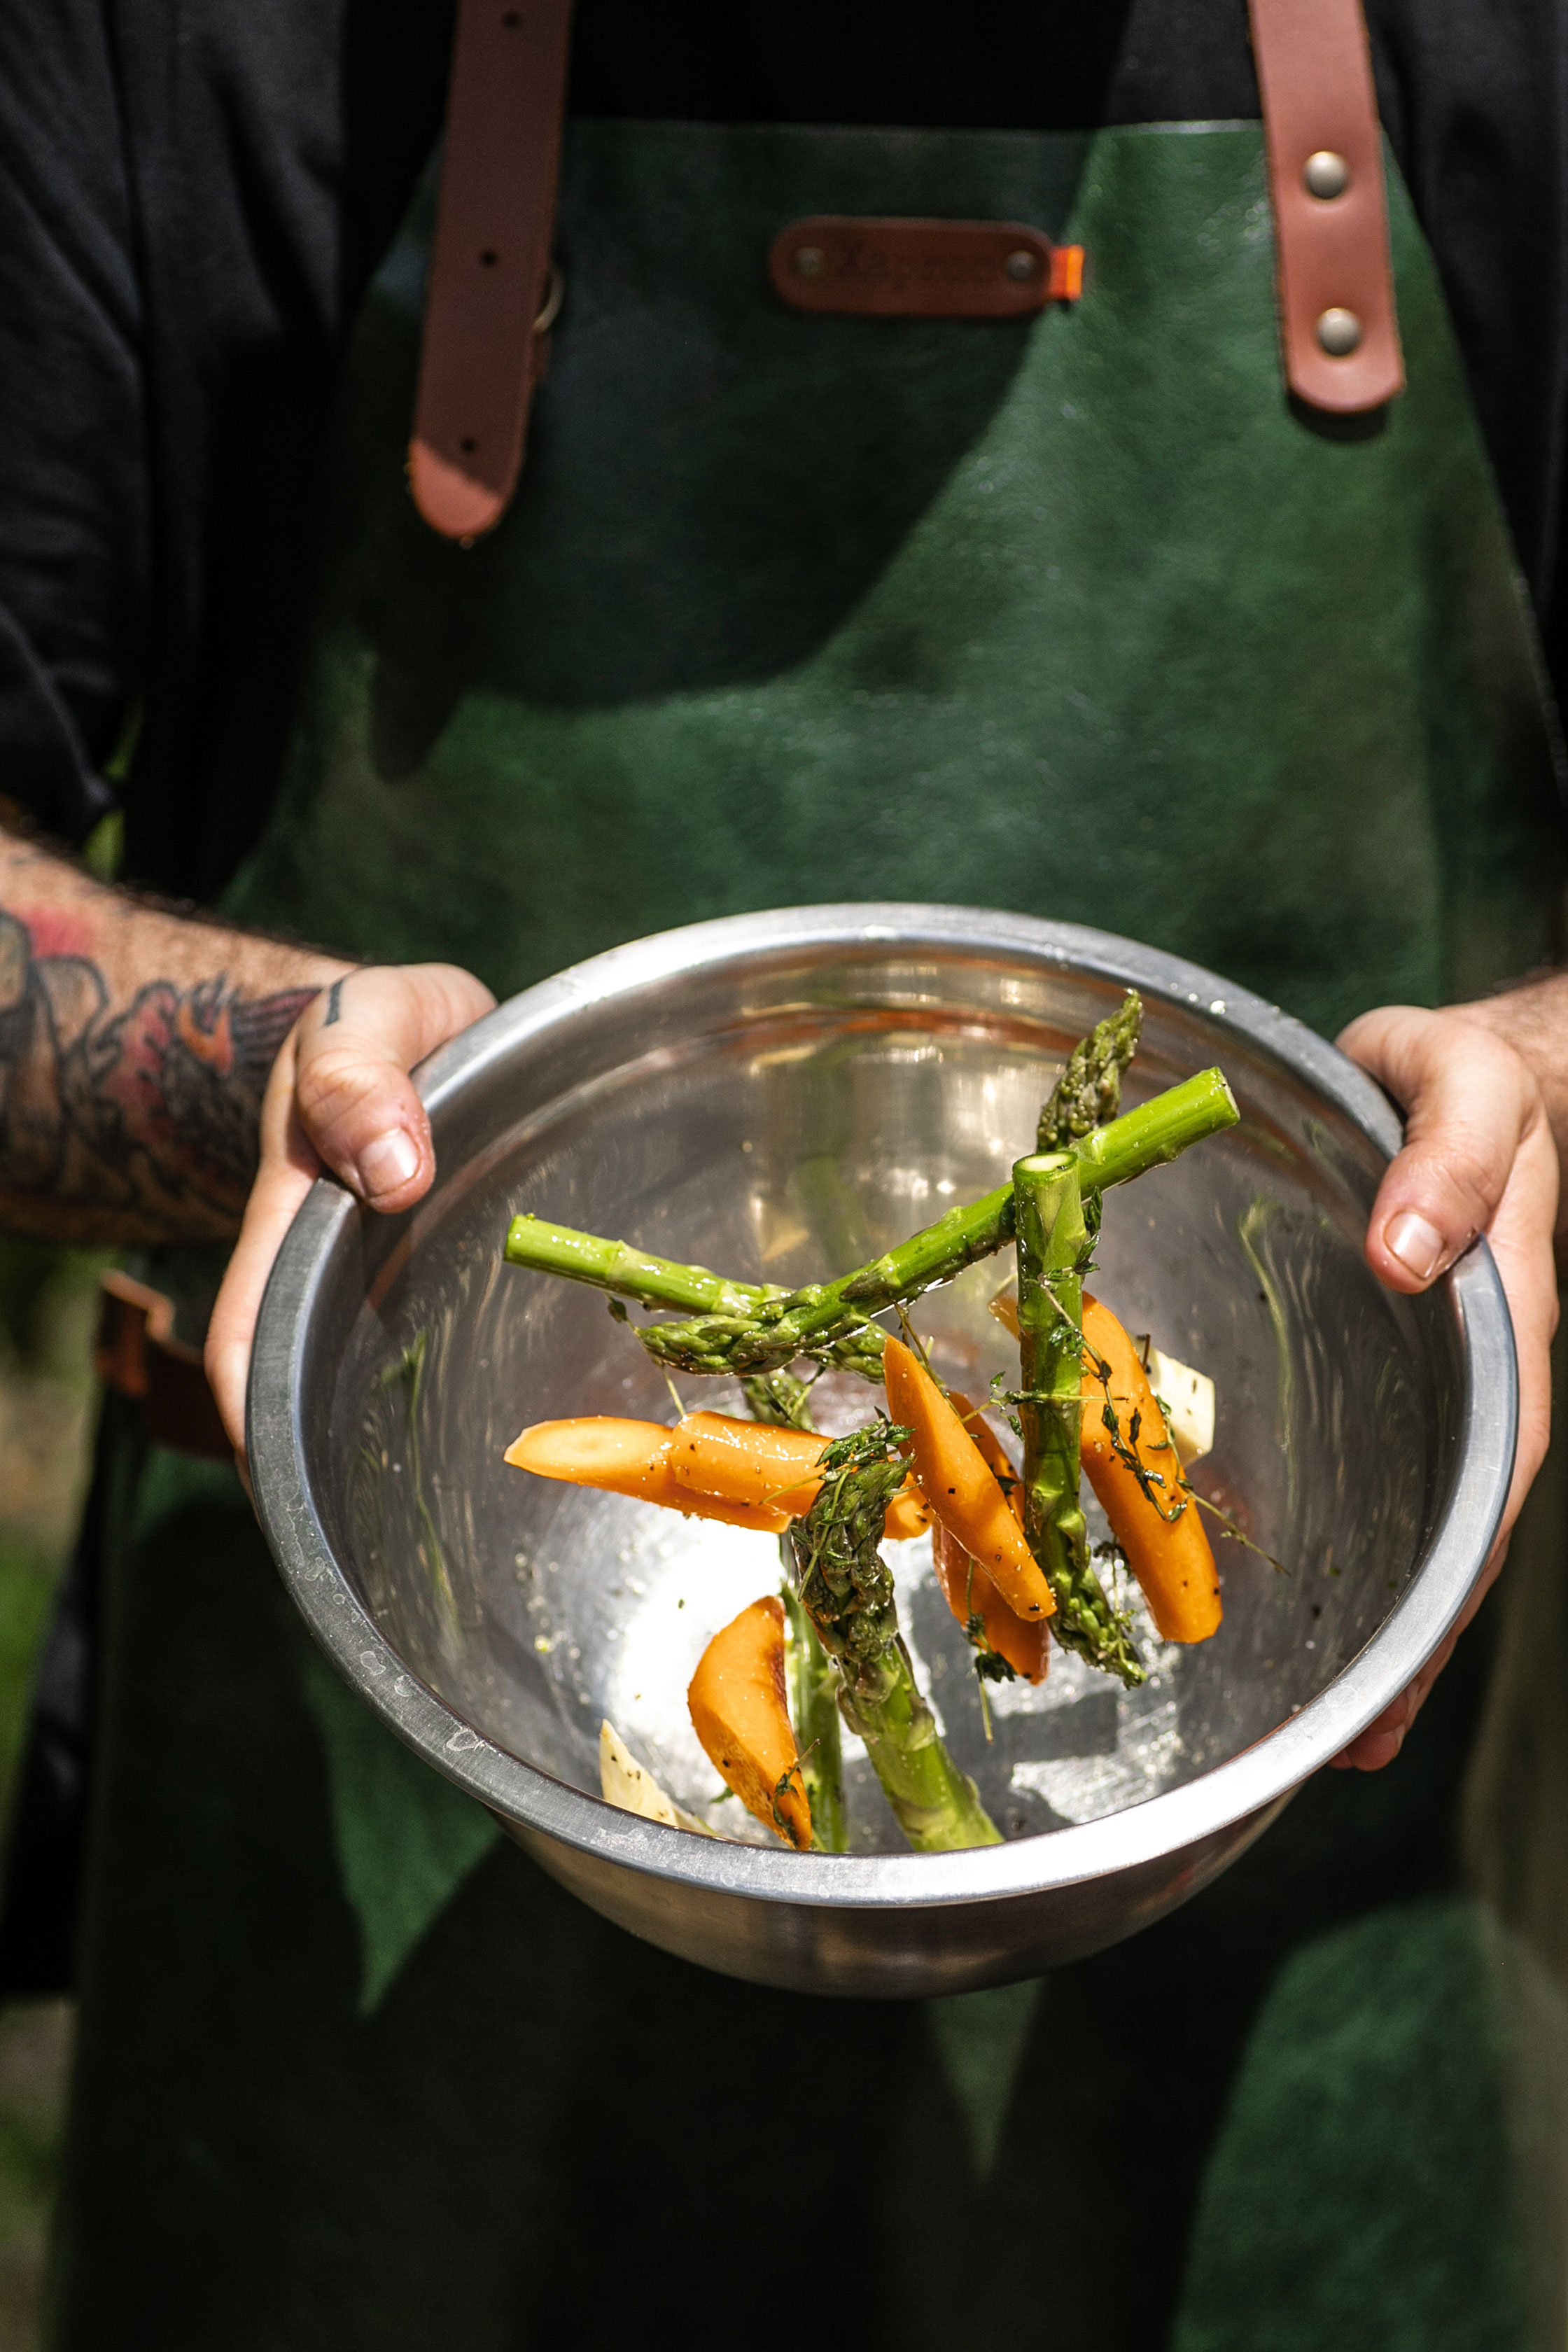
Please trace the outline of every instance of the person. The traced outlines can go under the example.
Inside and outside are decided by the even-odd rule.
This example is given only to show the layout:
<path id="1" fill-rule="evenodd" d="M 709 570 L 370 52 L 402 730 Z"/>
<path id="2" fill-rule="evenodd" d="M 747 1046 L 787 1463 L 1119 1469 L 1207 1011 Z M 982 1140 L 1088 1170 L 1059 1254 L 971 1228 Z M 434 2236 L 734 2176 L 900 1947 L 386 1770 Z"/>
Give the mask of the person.
<path id="1" fill-rule="evenodd" d="M 239 1458 L 255 1312 L 283 1231 L 323 1168 L 384 1214 L 416 1203 L 435 1171 L 413 1069 L 505 992 L 641 929 L 801 897 L 949 897 L 1107 923 L 1195 955 L 1333 1031 L 1406 1115 L 1365 1242 L 1379 1280 L 1418 1295 L 1484 1235 L 1507 1288 L 1521 1365 L 1521 1442 L 1504 1525 L 1465 1615 L 1479 1608 L 1548 1444 L 1559 1150 L 1568 1137 L 1568 980 L 1552 972 L 1563 844 L 1539 645 L 1561 676 L 1564 58 L 1549 9 L 1370 7 L 1406 392 L 1370 421 L 1332 430 L 1281 385 L 1256 75 L 1241 0 L 944 11 L 579 7 L 557 238 L 566 286 L 513 509 L 469 551 L 431 532 L 402 482 L 449 21 L 438 5 L 91 9 L 16 4 L 3 33 L 0 784 L 0 1213 L 16 1231 L 139 1248 L 194 1335 Z M 134 1407 L 109 1399 L 88 1538 L 102 1618 L 91 1834 L 78 1935 L 81 2035 L 58 2263 L 59 2346 L 493 2345 L 645 2334 L 794 2336 L 802 2294 L 759 2294 L 785 2196 L 800 2200 L 812 2303 L 865 2342 L 934 2343 L 979 2322 L 1056 2347 L 1329 2343 L 1351 2312 L 1381 2340 L 1523 2344 L 1533 2323 L 1484 1959 L 1454 1888 L 1449 1822 L 1483 1678 L 1455 1636 L 1248 1859 L 1175 1919 L 1044 1988 L 915 2010 L 768 1995 L 648 1953 L 573 1905 L 383 1736 L 311 1658 L 272 1580 L 235 1470 L 150 1446 Z M 801 320 L 766 292 L 763 233 L 816 214 L 1028 219 L 1082 236 L 1089 270 L 1079 305 L 1005 324 Z M 123 812 L 123 881 L 98 882 L 71 856 L 111 808 Z"/>

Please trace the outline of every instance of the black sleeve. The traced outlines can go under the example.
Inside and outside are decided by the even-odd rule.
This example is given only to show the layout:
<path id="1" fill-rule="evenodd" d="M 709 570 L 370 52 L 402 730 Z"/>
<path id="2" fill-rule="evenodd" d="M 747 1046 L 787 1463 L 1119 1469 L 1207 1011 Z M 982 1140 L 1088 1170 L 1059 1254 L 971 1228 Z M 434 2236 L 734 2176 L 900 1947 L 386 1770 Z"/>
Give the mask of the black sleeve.
<path id="1" fill-rule="evenodd" d="M 1381 110 L 1439 269 L 1482 430 L 1537 612 L 1549 623 L 1561 572 L 1564 425 L 1568 421 L 1568 18 L 1556 0 L 1368 0 Z"/>
<path id="2" fill-rule="evenodd" d="M 66 841 L 79 841 L 110 801 L 100 773 L 115 746 L 138 673 L 147 579 L 145 436 L 139 353 L 142 331 L 117 101 L 101 11 L 89 0 L 54 0 L 50 7 L 0 9 L 0 793 Z"/>
<path id="3" fill-rule="evenodd" d="M 0 14 L 0 789 L 67 840 L 79 839 L 109 799 L 100 773 L 132 709 L 141 725 L 126 799 L 130 865 L 138 877 L 195 898 L 213 896 L 257 834 L 274 783 L 286 724 L 300 574 L 317 456 L 343 341 L 372 269 L 393 233 L 439 127 L 452 24 L 448 0 L 5 0 Z"/>
<path id="4" fill-rule="evenodd" d="M 394 232 L 439 130 L 451 33 L 450 0 L 110 0 L 146 322 L 142 344 L 153 530 L 142 735 L 128 801 L 127 849 L 137 874 L 199 898 L 213 896 L 255 838 L 273 789 L 287 719 L 302 555 L 318 456 L 342 350 L 369 276 Z"/>

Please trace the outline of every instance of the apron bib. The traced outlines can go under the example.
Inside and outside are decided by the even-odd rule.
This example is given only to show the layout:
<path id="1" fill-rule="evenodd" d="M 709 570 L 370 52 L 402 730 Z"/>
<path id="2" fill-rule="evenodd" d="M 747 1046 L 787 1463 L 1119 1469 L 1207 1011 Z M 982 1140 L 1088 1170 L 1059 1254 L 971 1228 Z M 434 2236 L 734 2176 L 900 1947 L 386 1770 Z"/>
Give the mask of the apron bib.
<path id="1" fill-rule="evenodd" d="M 462 961 L 503 994 L 627 936 L 748 908 L 857 896 L 975 902 L 1100 924 L 1211 964 L 1327 1030 L 1376 1001 L 1434 1002 L 1529 966 L 1551 947 L 1560 852 L 1552 739 L 1531 626 L 1428 253 L 1392 174 L 1392 246 L 1410 390 L 1372 421 L 1314 418 L 1282 394 L 1263 138 L 1256 125 L 1167 126 L 1074 136 L 584 123 L 568 134 L 556 247 L 566 287 L 518 498 L 494 534 L 466 551 L 428 532 L 401 487 L 430 205 L 423 199 L 364 307 L 324 474 L 322 549 L 299 724 L 275 824 L 230 895 L 233 911 L 375 958 Z M 1482 1666 L 1462 1647 L 1396 1772 L 1322 1778 L 1215 1888 L 1136 1941 L 1031 1986 L 918 2007 L 807 2001 L 722 1980 L 639 1946 L 564 1896 L 381 1730 L 310 1654 L 230 1474 L 137 1453 L 128 1433 L 108 1564 L 112 1615 L 76 2138 L 62 2234 L 60 2345 L 504 2351 L 558 2340 L 790 2347 L 822 2324 L 867 2352 L 939 2352 L 973 2331 L 1058 2352 L 1534 2343 L 1510 2169 L 1495 1952 L 1452 1892 L 1448 1825 Z M 1026 220 L 1085 246 L 1083 301 L 1009 323 L 798 316 L 770 294 L 763 259 L 784 222 L 816 211 Z"/>

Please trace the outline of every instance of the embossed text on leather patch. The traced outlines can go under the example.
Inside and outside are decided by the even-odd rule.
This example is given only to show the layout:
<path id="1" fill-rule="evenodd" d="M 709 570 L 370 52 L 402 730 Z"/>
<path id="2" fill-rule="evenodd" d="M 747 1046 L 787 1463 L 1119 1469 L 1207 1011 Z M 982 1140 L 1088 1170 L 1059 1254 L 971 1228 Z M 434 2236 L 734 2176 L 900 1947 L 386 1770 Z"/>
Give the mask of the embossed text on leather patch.
<path id="1" fill-rule="evenodd" d="M 1050 299 L 1076 300 L 1081 291 L 1083 248 L 1054 246 L 1037 229 L 1016 223 L 818 215 L 794 221 L 774 238 L 768 268 L 775 290 L 795 308 L 847 315 L 949 318 L 1005 318 L 1036 311 Z"/>

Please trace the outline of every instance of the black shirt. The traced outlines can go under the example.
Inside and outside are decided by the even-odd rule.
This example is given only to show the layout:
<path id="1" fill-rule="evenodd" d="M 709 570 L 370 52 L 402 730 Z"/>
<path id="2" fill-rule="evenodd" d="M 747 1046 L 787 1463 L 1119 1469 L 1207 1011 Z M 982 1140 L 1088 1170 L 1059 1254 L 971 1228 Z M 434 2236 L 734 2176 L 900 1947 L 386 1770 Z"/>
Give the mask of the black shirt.
<path id="1" fill-rule="evenodd" d="M 440 129 L 451 0 L 7 0 L 0 13 L 0 791 L 67 841 L 79 841 L 113 796 L 102 775 L 133 706 L 142 719 L 126 797 L 128 866 L 137 878 L 198 898 L 217 891 L 264 821 L 281 748 L 312 472 L 347 331 Z M 655 118 L 1068 128 L 1109 121 L 1256 118 L 1259 110 L 1242 0 L 1002 0 L 954 9 L 949 0 L 579 0 L 571 103 L 577 113 Z M 1568 677 L 1568 594 L 1556 595 L 1568 402 L 1568 20 L 1552 0 L 1368 0 L 1381 110 L 1440 269 L 1493 463 L 1560 688 Z"/>

